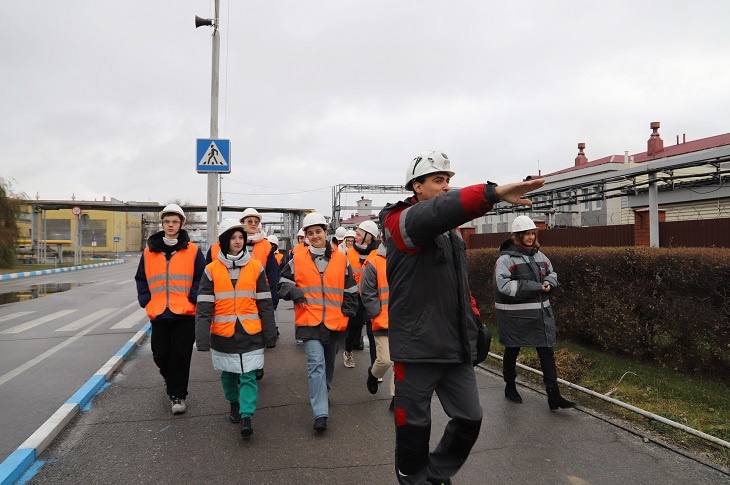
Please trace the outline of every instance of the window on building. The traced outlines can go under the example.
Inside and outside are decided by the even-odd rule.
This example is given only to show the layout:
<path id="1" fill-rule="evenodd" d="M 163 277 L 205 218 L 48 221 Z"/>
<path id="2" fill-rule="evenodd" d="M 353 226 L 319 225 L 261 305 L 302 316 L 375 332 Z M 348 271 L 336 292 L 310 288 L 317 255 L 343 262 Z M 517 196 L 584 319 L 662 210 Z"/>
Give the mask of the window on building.
<path id="1" fill-rule="evenodd" d="M 46 219 L 46 240 L 71 240 L 71 221 L 68 219 L 65 220 L 61 219 Z"/>
<path id="2" fill-rule="evenodd" d="M 589 196 L 589 192 L 587 188 L 583 188 L 585 189 L 581 189 L 581 192 L 583 200 L 583 207 L 582 205 L 583 210 L 590 210 L 591 205 L 590 201 L 586 200 Z"/>
<path id="3" fill-rule="evenodd" d="M 87 220 L 85 224 L 82 225 L 82 246 L 107 246 L 107 237 L 106 220 Z"/>

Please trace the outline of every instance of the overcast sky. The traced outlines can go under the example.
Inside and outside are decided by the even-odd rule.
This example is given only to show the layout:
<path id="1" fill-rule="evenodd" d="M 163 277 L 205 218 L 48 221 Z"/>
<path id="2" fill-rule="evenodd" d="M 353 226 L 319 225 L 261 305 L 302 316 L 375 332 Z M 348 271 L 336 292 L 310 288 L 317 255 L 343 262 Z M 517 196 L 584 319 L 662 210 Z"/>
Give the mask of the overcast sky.
<path id="1" fill-rule="evenodd" d="M 730 28 L 730 1 L 584 1 L 280 0 L 221 0 L 221 35 L 219 137 L 232 140 L 232 174 L 223 177 L 223 203 L 243 206 L 312 208 L 331 214 L 332 186 L 345 183 L 403 184 L 408 162 L 424 149 L 441 149 L 451 158 L 455 187 L 490 180 L 500 183 L 516 181 L 541 170 L 543 174 L 573 166 L 578 142 L 586 142 L 589 161 L 609 155 L 646 151 L 650 121 L 660 121 L 665 145 L 674 144 L 679 133 L 691 140 L 730 132 Z M 0 57 L 0 175 L 31 198 L 101 200 L 104 196 L 130 201 L 206 203 L 206 176 L 195 172 L 195 139 L 210 136 L 211 28 L 194 29 L 194 16 L 213 17 L 213 0 L 81 0 L 71 1 L 3 1 Z"/>

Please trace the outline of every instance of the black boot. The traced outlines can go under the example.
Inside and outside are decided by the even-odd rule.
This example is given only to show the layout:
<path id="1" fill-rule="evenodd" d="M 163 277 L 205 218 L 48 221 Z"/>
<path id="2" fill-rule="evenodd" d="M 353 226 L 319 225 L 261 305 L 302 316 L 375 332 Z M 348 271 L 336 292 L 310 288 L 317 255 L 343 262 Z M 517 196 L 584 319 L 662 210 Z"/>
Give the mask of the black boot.
<path id="1" fill-rule="evenodd" d="M 252 422 L 251 417 L 246 417 L 242 418 L 241 423 L 241 434 L 244 439 L 248 439 L 253 433 Z"/>
<path id="2" fill-rule="evenodd" d="M 516 388 L 516 385 L 514 381 L 506 382 L 505 393 L 505 397 L 510 400 L 516 403 L 522 403 L 523 401 L 521 397 Z"/>
<path id="3" fill-rule="evenodd" d="M 240 407 L 238 402 L 234 402 L 236 403 L 230 403 L 230 409 L 229 420 L 233 423 L 239 423 L 241 420 L 240 411 Z"/>
<path id="4" fill-rule="evenodd" d="M 374 376 L 373 376 L 371 372 L 372 366 L 368 368 L 368 375 L 366 384 L 368 391 L 372 394 L 376 394 L 378 390 L 378 383 L 379 385 L 378 379 Z"/>
<path id="5" fill-rule="evenodd" d="M 546 389 L 548 398 L 549 407 L 551 411 L 557 410 L 559 408 L 573 408 L 575 405 L 575 403 L 567 400 L 562 397 L 558 388 L 550 388 Z"/>

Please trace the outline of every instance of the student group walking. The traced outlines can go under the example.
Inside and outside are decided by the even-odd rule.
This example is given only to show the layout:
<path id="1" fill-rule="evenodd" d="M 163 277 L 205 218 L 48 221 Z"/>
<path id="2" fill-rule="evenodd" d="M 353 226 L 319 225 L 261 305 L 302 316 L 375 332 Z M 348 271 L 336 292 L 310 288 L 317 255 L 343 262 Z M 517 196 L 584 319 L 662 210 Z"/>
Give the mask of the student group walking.
<path id="1" fill-rule="evenodd" d="M 378 220 L 367 220 L 352 228 L 332 228 L 324 216 L 316 212 L 305 215 L 295 245 L 285 253 L 279 252 L 279 239 L 262 231 L 262 215 L 252 207 L 220 224 L 217 243 L 204 256 L 185 231 L 186 214 L 178 204 L 169 204 L 159 213 L 162 230 L 150 236 L 135 277 L 139 302 L 150 318 L 152 357 L 163 379 L 173 415 L 185 413 L 192 351 L 209 352 L 213 369 L 220 373 L 221 395 L 230 404 L 229 420 L 244 439 L 250 440 L 256 428 L 255 416 L 268 350 L 276 347 L 279 334 L 276 312 L 279 298 L 293 302 L 296 343 L 303 347 L 302 366 L 306 368 L 313 433 L 325 436 L 331 413 L 329 396 L 338 367 L 362 376 L 362 390 L 376 395 L 381 384 L 389 388 L 389 414 L 395 425 L 395 476 L 400 485 L 448 484 L 467 459 L 479 435 L 483 415 L 474 367 L 485 356 L 485 341 L 467 277 L 466 248 L 458 227 L 490 211 L 498 201 L 529 206 L 523 195 L 544 185 L 540 179 L 502 185 L 486 182 L 451 190 L 451 161 L 441 151 L 427 151 L 414 158 L 406 169 L 405 186 L 412 195 L 381 210 Z M 549 298 L 559 287 L 557 274 L 547 256 L 540 251 L 535 223 L 526 216 L 518 216 L 512 226 L 512 236 L 499 247 L 500 256 L 494 269 L 494 292 L 499 340 L 505 347 L 503 366 L 506 400 L 522 403 L 516 384 L 516 360 L 521 347 L 537 348 L 550 411 L 575 405 L 560 395 L 553 351 L 556 342 L 555 317 Z M 437 445 L 431 450 L 431 401 L 435 392 L 449 420 Z M 368 369 L 356 370 L 353 351 L 361 347 L 363 328 L 370 348 Z"/>

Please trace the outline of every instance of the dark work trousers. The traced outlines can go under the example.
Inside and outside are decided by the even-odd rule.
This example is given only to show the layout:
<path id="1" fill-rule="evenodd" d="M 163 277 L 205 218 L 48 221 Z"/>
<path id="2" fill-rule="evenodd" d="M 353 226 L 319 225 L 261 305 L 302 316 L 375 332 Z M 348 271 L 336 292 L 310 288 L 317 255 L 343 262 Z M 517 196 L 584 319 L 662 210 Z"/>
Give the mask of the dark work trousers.
<path id="1" fill-rule="evenodd" d="M 359 296 L 358 299 L 359 303 L 357 313 L 355 316 L 349 318 L 345 336 L 345 351 L 352 352 L 355 346 L 356 342 L 358 342 L 361 334 L 362 327 L 366 319 L 366 315 L 362 301 Z"/>
<path id="2" fill-rule="evenodd" d="M 543 374 L 543 381 L 546 389 L 553 389 L 558 387 L 556 366 L 554 358 L 554 349 L 551 347 L 536 347 L 541 365 L 541 370 Z M 516 362 L 520 347 L 507 347 L 504 349 L 503 364 L 503 377 L 505 382 L 514 382 L 516 378 Z"/>
<path id="3" fill-rule="evenodd" d="M 427 478 L 445 480 L 453 476 L 466 460 L 479 435 L 483 412 L 480 404 L 474 368 L 471 362 L 459 364 L 415 363 L 396 362 L 394 366 L 396 442 L 395 458 L 397 479 L 401 485 L 423 485 Z M 450 418 L 443 435 L 434 451 L 429 452 L 431 424 L 431 398 L 435 390 L 444 411 Z"/>
<path id="4" fill-rule="evenodd" d="M 185 399 L 187 395 L 190 367 L 193 345 L 195 341 L 195 317 L 174 317 L 176 318 L 156 319 L 152 322 L 151 345 L 153 359 L 166 383 L 166 389 L 169 396 Z"/>

